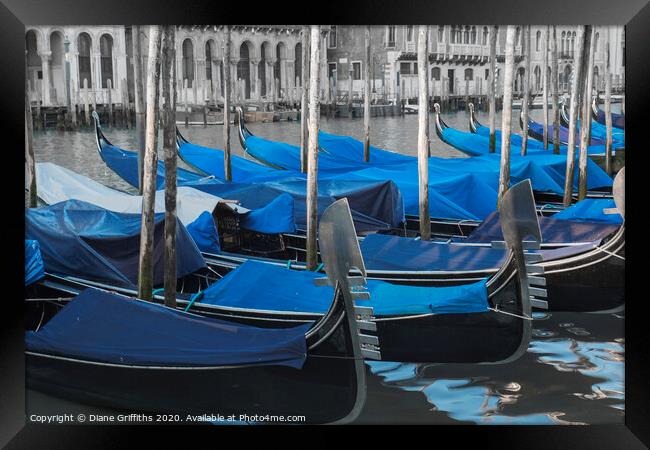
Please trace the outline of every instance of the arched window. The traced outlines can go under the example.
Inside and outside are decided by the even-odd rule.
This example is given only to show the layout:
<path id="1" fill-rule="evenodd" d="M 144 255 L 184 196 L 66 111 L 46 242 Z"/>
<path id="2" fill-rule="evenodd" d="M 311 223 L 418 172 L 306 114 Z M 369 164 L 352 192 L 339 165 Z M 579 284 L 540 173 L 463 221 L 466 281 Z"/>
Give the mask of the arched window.
<path id="1" fill-rule="evenodd" d="M 472 26 L 471 31 L 471 44 L 476 44 L 477 38 L 477 34 L 476 27 L 474 26 Z"/>
<path id="2" fill-rule="evenodd" d="M 297 79 L 296 84 L 298 86 L 302 86 L 302 43 L 297 43 L 295 47 L 295 52 L 294 56 L 295 64 L 294 62 L 295 71 L 295 75 Z"/>
<path id="3" fill-rule="evenodd" d="M 431 70 L 431 78 L 434 80 L 440 80 L 440 76 L 441 72 L 439 67 L 433 67 Z"/>
<path id="4" fill-rule="evenodd" d="M 454 44 L 456 41 L 456 26 L 451 26 L 450 37 L 450 43 Z"/>
<path id="5" fill-rule="evenodd" d="M 565 55 L 566 49 L 565 45 L 566 33 L 563 31 L 561 35 L 561 50 L 560 54 L 563 55 Z"/>
<path id="6" fill-rule="evenodd" d="M 467 80 L 473 80 L 473 69 L 469 68 L 466 68 L 464 72 L 464 79 Z"/>
<path id="7" fill-rule="evenodd" d="M 469 26 L 465 26 L 464 35 L 463 43 L 466 44 L 470 43 L 469 42 Z"/>
<path id="8" fill-rule="evenodd" d="M 108 81 L 110 78 L 112 88 L 115 88 L 115 81 L 113 77 L 112 52 L 113 40 L 111 36 L 107 34 L 103 34 L 100 39 L 101 70 L 101 80 L 102 88 L 108 88 Z"/>
<path id="9" fill-rule="evenodd" d="M 438 28 L 438 42 L 444 42 L 444 27 L 443 25 L 439 25 Z"/>
<path id="10" fill-rule="evenodd" d="M 212 56 L 213 58 L 210 42 L 209 40 L 205 45 L 205 60 L 206 76 L 206 80 L 211 81 L 212 77 Z"/>
<path id="11" fill-rule="evenodd" d="M 575 44 L 576 34 L 574 31 L 571 36 L 571 56 L 573 57 L 575 53 Z"/>
<path id="12" fill-rule="evenodd" d="M 536 51 L 539 52 L 540 50 L 541 33 L 542 32 L 538 30 L 536 34 Z"/>
<path id="13" fill-rule="evenodd" d="M 185 81 L 187 78 L 187 87 L 192 89 L 194 77 L 194 62 L 193 45 L 192 40 L 188 38 L 183 41 L 182 48 L 182 72 L 183 86 Z"/>
<path id="14" fill-rule="evenodd" d="M 84 78 L 88 80 L 88 88 L 92 87 L 91 62 L 90 54 L 91 46 L 91 37 L 86 33 L 84 32 L 79 35 L 77 44 L 78 48 L 78 53 L 79 85 L 82 89 L 84 85 L 83 82 Z"/>
<path id="15" fill-rule="evenodd" d="M 487 45 L 488 43 L 488 38 L 489 32 L 487 27 L 484 27 L 483 30 L 483 45 Z"/>
<path id="16" fill-rule="evenodd" d="M 595 52 L 598 52 L 599 39 L 599 35 L 598 31 L 595 35 L 594 41 L 594 46 Z"/>
<path id="17" fill-rule="evenodd" d="M 521 45 L 521 29 L 520 27 L 516 27 L 515 46 L 517 46 Z"/>

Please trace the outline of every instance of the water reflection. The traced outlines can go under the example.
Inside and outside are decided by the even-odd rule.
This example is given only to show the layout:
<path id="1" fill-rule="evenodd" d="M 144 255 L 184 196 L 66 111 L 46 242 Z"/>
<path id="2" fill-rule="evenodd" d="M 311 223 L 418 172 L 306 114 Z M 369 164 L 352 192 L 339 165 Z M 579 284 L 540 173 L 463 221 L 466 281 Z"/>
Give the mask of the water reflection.
<path id="1" fill-rule="evenodd" d="M 624 409 L 624 345 L 622 336 L 623 315 L 617 314 L 536 313 L 532 341 L 526 354 L 517 362 L 501 365 L 447 365 L 380 362 L 367 362 L 372 374 L 379 377 L 385 387 L 411 392 L 420 392 L 431 406 L 429 411 L 446 414 L 450 419 L 466 423 L 483 424 L 568 424 L 607 423 L 622 420 Z"/>

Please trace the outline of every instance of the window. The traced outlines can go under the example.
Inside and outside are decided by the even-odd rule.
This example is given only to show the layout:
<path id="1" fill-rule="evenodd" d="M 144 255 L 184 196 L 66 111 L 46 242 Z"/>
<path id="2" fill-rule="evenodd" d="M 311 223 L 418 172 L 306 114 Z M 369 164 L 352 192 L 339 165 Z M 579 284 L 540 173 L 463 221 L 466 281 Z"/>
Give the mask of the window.
<path id="1" fill-rule="evenodd" d="M 328 48 L 336 48 L 337 46 L 337 27 L 333 25 L 330 30 L 328 36 Z"/>
<path id="2" fill-rule="evenodd" d="M 438 27 L 438 42 L 444 42 L 444 26 L 440 25 Z"/>
<path id="3" fill-rule="evenodd" d="M 81 33 L 78 38 L 78 48 L 79 82 L 80 89 L 84 87 L 84 79 L 87 79 L 88 87 L 92 87 L 91 64 L 90 58 L 91 38 L 87 33 Z"/>
<path id="4" fill-rule="evenodd" d="M 297 86 L 302 86 L 302 43 L 298 42 L 296 45 L 294 51 L 294 62 L 295 74 L 297 81 Z M 265 79 L 262 76 L 259 77 L 263 80 Z M 263 62 L 264 66 L 267 63 Z"/>
<path id="5" fill-rule="evenodd" d="M 115 89 L 115 81 L 113 78 L 112 53 L 113 40 L 111 36 L 107 34 L 103 34 L 100 39 L 100 48 L 101 70 L 101 88 L 108 88 L 108 80 L 111 79 L 111 87 Z"/>
<path id="6" fill-rule="evenodd" d="M 434 80 L 440 80 L 440 76 L 441 72 L 439 67 L 435 67 L 431 69 L 431 78 Z"/>
<path id="7" fill-rule="evenodd" d="M 522 45 L 521 44 L 520 40 L 521 38 L 521 29 L 520 27 L 516 27 L 515 45 L 516 46 Z"/>
<path id="8" fill-rule="evenodd" d="M 474 26 L 472 26 L 471 31 L 471 44 L 476 44 L 477 38 L 477 34 L 476 27 Z"/>
<path id="9" fill-rule="evenodd" d="M 328 64 L 328 77 L 331 78 L 335 77 L 335 75 L 337 72 L 337 63 L 335 62 L 331 62 L 329 63 Z"/>
<path id="10" fill-rule="evenodd" d="M 464 31 L 464 35 L 463 42 L 464 44 L 468 44 L 469 42 L 469 28 L 470 27 L 466 26 Z"/>
<path id="11" fill-rule="evenodd" d="M 485 69 L 485 77 L 484 77 L 487 81 L 489 78 L 489 69 Z"/>
<path id="12" fill-rule="evenodd" d="M 413 64 L 413 74 L 417 74 L 418 72 L 418 64 L 417 62 Z"/>
<path id="13" fill-rule="evenodd" d="M 194 65 L 193 46 L 192 41 L 188 38 L 183 41 L 182 48 L 182 73 L 183 87 L 184 85 L 184 80 L 187 79 L 188 83 L 187 87 L 192 89 L 192 85 L 194 78 Z"/>
<path id="14" fill-rule="evenodd" d="M 484 27 L 483 30 L 483 39 L 482 43 L 483 45 L 487 45 L 488 43 L 488 38 L 489 32 L 487 27 Z"/>
<path id="15" fill-rule="evenodd" d="M 408 62 L 401 62 L 400 65 L 400 74 L 403 75 L 410 75 L 411 73 L 411 64 Z"/>
<path id="16" fill-rule="evenodd" d="M 396 27 L 394 26 L 388 26 L 387 29 L 387 33 L 386 46 L 389 47 L 395 47 L 395 43 Z"/>
<path id="17" fill-rule="evenodd" d="M 473 80 L 473 69 L 467 68 L 469 69 L 465 69 L 464 74 L 464 79 L 469 81 Z"/>
<path id="18" fill-rule="evenodd" d="M 452 44 L 456 42 L 456 26 L 452 26 L 451 28 L 450 37 L 450 43 L 452 43 Z"/>
<path id="19" fill-rule="evenodd" d="M 209 42 L 207 42 L 205 46 L 205 56 L 206 80 L 211 81 L 212 79 L 212 60 L 211 47 Z"/>
<path id="20" fill-rule="evenodd" d="M 538 30 L 536 34 L 536 51 L 539 52 L 540 50 L 541 33 L 542 32 Z"/>
<path id="21" fill-rule="evenodd" d="M 360 80 L 361 78 L 361 62 L 352 62 L 353 76 L 353 80 Z"/>
<path id="22" fill-rule="evenodd" d="M 406 29 L 406 41 L 409 42 L 413 42 L 413 26 L 407 26 Z"/>

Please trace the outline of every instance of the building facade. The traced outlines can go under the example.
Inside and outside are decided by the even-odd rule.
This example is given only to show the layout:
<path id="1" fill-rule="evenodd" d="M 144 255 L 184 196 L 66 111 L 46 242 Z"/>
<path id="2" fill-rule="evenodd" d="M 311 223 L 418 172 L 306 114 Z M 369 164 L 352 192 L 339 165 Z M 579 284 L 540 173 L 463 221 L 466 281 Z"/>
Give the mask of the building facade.
<path id="1" fill-rule="evenodd" d="M 429 62 L 427 70 L 430 80 L 431 94 L 435 96 L 474 95 L 487 95 L 489 68 L 489 27 L 481 25 L 433 25 L 428 27 L 429 39 Z M 371 54 L 373 95 L 394 99 L 400 95 L 404 98 L 415 98 L 418 94 L 418 72 L 417 53 L 418 27 L 407 25 L 371 26 Z M 365 26 L 332 26 L 327 38 L 328 72 L 335 79 L 338 97 L 346 98 L 351 88 L 355 99 L 363 94 L 363 65 L 365 61 Z M 604 90 L 604 75 L 606 60 L 605 42 L 610 41 L 610 69 L 612 73 L 614 90 L 621 90 L 624 85 L 624 28 L 620 26 L 595 27 L 594 87 L 600 91 Z M 559 88 L 562 93 L 568 93 L 574 66 L 577 26 L 557 26 L 556 31 L 559 72 Z M 531 26 L 530 34 L 531 44 L 531 89 L 536 93 L 542 90 L 543 51 L 546 26 Z M 516 93 L 522 92 L 525 69 L 523 27 L 517 27 L 515 51 L 516 73 L 514 87 Z M 497 40 L 497 92 L 503 92 L 503 79 L 501 75 L 505 62 L 505 28 L 500 27 Z M 549 26 L 549 34 L 552 39 L 552 30 Z"/>
<path id="2" fill-rule="evenodd" d="M 82 104 L 91 96 L 91 103 L 103 104 L 107 101 L 110 84 L 112 102 L 120 102 L 126 94 L 133 101 L 133 28 L 129 26 L 27 26 L 26 31 L 27 74 L 31 101 L 45 107 L 67 106 L 69 95 L 71 104 Z M 231 26 L 231 53 L 230 66 L 233 91 L 231 96 L 235 102 L 295 101 L 300 98 L 302 85 L 301 64 L 302 59 L 301 26 L 248 26 Z M 223 26 L 178 26 L 176 36 L 177 99 L 179 104 L 202 105 L 205 101 L 220 102 L 223 97 L 223 63 L 225 31 Z M 139 35 L 143 68 L 146 74 L 148 48 L 147 27 L 140 27 Z M 326 53 L 322 52 L 323 79 L 326 79 Z M 321 97 L 326 98 L 328 87 L 325 83 L 321 90 Z M 69 70 L 66 78 L 66 61 Z"/>

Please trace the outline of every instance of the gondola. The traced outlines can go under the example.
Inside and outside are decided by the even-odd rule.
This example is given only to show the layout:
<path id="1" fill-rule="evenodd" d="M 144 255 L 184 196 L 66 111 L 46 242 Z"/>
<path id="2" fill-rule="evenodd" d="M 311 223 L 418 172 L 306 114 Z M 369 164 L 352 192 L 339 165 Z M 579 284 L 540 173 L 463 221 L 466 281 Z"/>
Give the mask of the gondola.
<path id="1" fill-rule="evenodd" d="M 469 237 L 451 242 L 428 242 L 388 235 L 372 234 L 360 239 L 360 245 L 365 259 L 368 278 L 409 285 L 450 286 L 477 282 L 496 273 L 506 256 L 504 251 L 490 248 L 492 240 L 502 240 L 498 217 L 496 216 Z M 609 291 L 594 287 L 622 286 L 623 265 L 607 252 L 617 254 L 623 251 L 624 233 L 617 223 L 603 224 L 596 230 L 592 225 L 546 218 L 540 218 L 542 237 L 549 238 L 553 235 L 571 241 L 571 249 L 561 250 L 568 245 L 548 242 L 541 251 L 545 258 L 544 265 L 550 276 L 549 291 L 552 295 L 551 309 L 605 309 L 619 305 L 623 301 L 622 289 Z M 249 260 L 262 261 L 280 267 L 305 270 L 304 245 L 292 255 L 288 252 L 269 256 L 262 252 L 229 248 L 216 233 L 221 216 L 208 214 L 215 203 L 213 199 L 188 205 L 188 198 L 183 198 L 179 203 L 179 218 L 202 252 L 210 268 L 220 274 L 224 274 Z M 63 169 L 48 171 L 50 163 L 38 163 L 36 169 L 40 197 L 50 204 L 74 200 L 88 202 L 113 211 L 135 214 L 138 220 L 141 204 L 139 197 L 113 190 L 82 176 Z M 205 279 L 183 280 L 183 294 L 190 295 L 217 279 L 208 272 Z M 578 270 L 595 262 L 599 262 L 594 270 L 603 271 L 604 275 L 593 279 L 600 280 L 593 288 L 586 271 Z M 589 292 L 589 302 L 582 304 L 575 299 L 586 298 L 572 296 L 571 287 L 578 282 Z M 567 270 L 572 270 L 571 277 L 561 276 L 556 283 L 555 276 Z M 583 203 L 557 214 L 566 215 Z M 187 209 L 194 212 L 187 218 Z M 73 180 L 66 183 L 66 177 Z M 208 221 L 203 220 L 206 213 Z"/>
<path id="2" fill-rule="evenodd" d="M 592 115 L 594 120 L 603 125 L 606 125 L 606 119 L 605 112 L 597 106 L 598 96 L 597 94 L 593 99 L 591 104 L 592 110 Z M 625 127 L 625 115 L 623 114 L 611 113 L 612 119 L 612 126 L 623 131 Z"/>
<path id="3" fill-rule="evenodd" d="M 516 359 L 525 351 L 530 334 L 531 295 L 535 296 L 533 302 L 544 303 L 545 290 L 543 274 L 531 276 L 544 271 L 534 264 L 540 260 L 539 255 L 524 256 L 520 241 L 530 233 L 536 244 L 530 242 L 525 245 L 538 246 L 540 237 L 538 224 L 534 212 L 530 214 L 530 188 L 526 182 L 511 191 L 503 205 L 505 246 L 510 250 L 499 270 L 489 278 L 470 285 L 442 288 L 393 287 L 375 282 L 357 296 L 365 302 L 356 309 L 370 329 L 376 329 L 382 343 L 381 358 L 400 361 L 473 362 L 502 362 Z M 237 275 L 223 280 L 204 290 L 201 298 L 194 297 L 189 303 L 190 311 L 264 327 L 289 326 L 318 320 L 324 313 L 320 310 L 292 310 L 291 304 L 279 310 L 276 302 L 262 306 L 265 297 L 278 290 L 267 290 L 263 279 L 276 279 L 287 287 L 277 294 L 292 297 L 294 291 L 316 293 L 306 287 L 316 277 L 307 272 L 289 271 L 284 276 L 276 272 L 274 278 L 263 275 L 259 282 L 252 285 L 250 279 Z M 351 268 L 355 268 L 352 274 L 354 283 L 365 279 L 367 273 L 348 211 L 344 225 L 332 226 L 332 221 L 322 220 L 320 228 L 322 260 L 330 279 L 332 270 L 340 264 L 336 259 L 347 252 L 346 248 L 354 248 L 355 259 L 345 267 L 345 274 Z M 72 291 L 85 287 L 98 286 L 118 292 L 124 292 L 119 286 L 94 283 L 90 280 L 66 279 L 61 277 L 58 285 L 40 283 L 44 288 Z M 224 289 L 241 298 L 243 292 L 242 303 L 232 306 L 221 306 L 230 297 L 222 295 Z M 348 209 L 346 200 L 341 198 L 327 210 Z M 435 298 L 446 309 L 434 310 Z M 320 290 L 321 308 L 324 293 L 331 292 Z M 374 306 L 374 313 L 361 306 Z M 276 269 L 267 264 L 266 272 Z M 402 294 L 412 301 L 405 303 Z M 422 300 L 413 304 L 418 295 Z M 255 271 L 264 270 L 260 265 Z M 216 301 L 207 304 L 209 298 Z M 517 223 L 513 227 L 506 223 Z"/>
<path id="4" fill-rule="evenodd" d="M 594 120 L 592 121 L 591 138 L 591 144 L 605 145 L 606 141 L 606 129 L 604 125 Z M 612 147 L 614 154 L 618 152 L 624 152 L 624 130 L 615 128 L 612 128 Z M 567 110 L 566 102 L 563 99 L 560 103 L 560 109 L 559 109 L 561 125 L 568 130 L 570 120 L 569 119 L 569 114 Z M 578 119 L 577 128 L 578 126 L 577 135 L 577 143 L 578 141 L 580 120 Z"/>
<path id="5" fill-rule="evenodd" d="M 226 319 L 209 318 L 91 287 L 79 292 L 60 309 L 56 302 L 40 298 L 27 298 L 26 305 L 42 314 L 27 322 L 25 359 L 27 388 L 76 401 L 128 411 L 204 415 L 244 415 L 261 417 L 245 419 L 264 423 L 266 415 L 301 415 L 307 423 L 347 423 L 357 417 L 364 405 L 366 393 L 364 358 L 381 359 L 380 339 L 358 315 L 372 315 L 372 306 L 356 306 L 359 296 L 351 287 L 365 284 L 363 278 L 348 278 L 348 268 L 359 264 L 358 248 L 342 245 L 339 241 L 322 247 L 328 263 L 327 281 L 335 286 L 333 299 L 327 312 L 314 320 L 291 327 L 254 327 Z M 320 227 L 325 240 L 333 238 L 329 230 L 342 231 L 351 224 L 348 206 L 341 202 L 324 213 Z"/>

